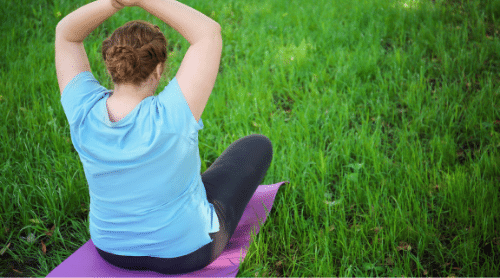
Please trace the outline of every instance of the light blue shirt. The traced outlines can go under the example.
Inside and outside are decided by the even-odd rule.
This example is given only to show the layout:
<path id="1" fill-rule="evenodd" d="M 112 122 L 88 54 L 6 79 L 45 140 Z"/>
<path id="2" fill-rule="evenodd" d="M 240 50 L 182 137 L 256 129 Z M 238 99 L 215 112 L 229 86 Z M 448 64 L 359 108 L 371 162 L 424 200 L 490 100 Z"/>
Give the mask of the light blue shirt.
<path id="1" fill-rule="evenodd" d="M 100 85 L 90 71 L 79 73 L 65 88 L 60 99 L 69 124 L 72 142 L 81 160 L 89 187 L 90 200 L 89 229 L 92 240 L 96 247 L 107 252 L 119 255 L 170 258 L 186 255 L 211 242 L 209 234 L 219 231 L 219 220 L 212 204 L 207 201 L 206 192 L 200 173 L 201 163 L 198 144 L 198 131 L 203 128 L 203 120 L 196 121 L 192 114 L 175 76 L 158 96 L 151 96 L 144 99 L 124 118 L 117 122 L 111 122 L 107 113 L 106 101 L 112 91 Z"/>

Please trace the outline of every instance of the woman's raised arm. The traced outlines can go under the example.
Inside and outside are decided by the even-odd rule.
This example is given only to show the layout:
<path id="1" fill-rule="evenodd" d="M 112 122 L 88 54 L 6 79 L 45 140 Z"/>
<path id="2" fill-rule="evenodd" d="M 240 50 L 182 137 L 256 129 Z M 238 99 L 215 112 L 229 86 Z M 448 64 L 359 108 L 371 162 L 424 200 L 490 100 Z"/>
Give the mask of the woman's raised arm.
<path id="1" fill-rule="evenodd" d="M 180 2 L 172 0 L 141 0 L 136 4 L 158 18 L 179 32 L 191 45 L 209 36 L 214 36 L 214 30 L 220 31 L 221 27 L 218 23 L 202 13 Z"/>

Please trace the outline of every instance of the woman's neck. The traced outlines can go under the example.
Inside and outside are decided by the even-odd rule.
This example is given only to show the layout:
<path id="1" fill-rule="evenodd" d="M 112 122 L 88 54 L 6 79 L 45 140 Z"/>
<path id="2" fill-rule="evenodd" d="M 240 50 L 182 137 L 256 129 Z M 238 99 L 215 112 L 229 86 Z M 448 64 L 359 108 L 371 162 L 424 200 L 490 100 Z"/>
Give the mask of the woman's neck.
<path id="1" fill-rule="evenodd" d="M 115 85 L 112 95 L 115 99 L 132 100 L 141 101 L 149 96 L 153 96 L 157 86 L 152 86 L 155 84 L 147 83 L 143 86 L 123 85 Z"/>

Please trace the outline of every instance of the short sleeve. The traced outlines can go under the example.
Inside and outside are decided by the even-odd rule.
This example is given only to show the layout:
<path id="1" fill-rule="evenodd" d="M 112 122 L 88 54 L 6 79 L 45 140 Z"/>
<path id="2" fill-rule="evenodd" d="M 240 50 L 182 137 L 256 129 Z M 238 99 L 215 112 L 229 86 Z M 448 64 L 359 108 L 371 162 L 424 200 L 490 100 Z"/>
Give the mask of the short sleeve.
<path id="1" fill-rule="evenodd" d="M 80 123 L 84 120 L 85 117 L 95 104 L 104 96 L 106 92 L 110 92 L 105 87 L 101 86 L 92 73 L 88 71 L 84 71 L 75 76 L 65 88 L 61 97 L 61 102 L 70 126 Z"/>
<path id="2" fill-rule="evenodd" d="M 173 119 L 176 119 L 177 130 L 185 131 L 181 133 L 183 133 L 192 139 L 197 141 L 198 131 L 204 127 L 201 117 L 197 123 L 184 95 L 182 92 L 177 80 L 175 76 L 165 88 L 162 92 L 158 94 L 158 101 L 167 111 L 168 116 Z"/>

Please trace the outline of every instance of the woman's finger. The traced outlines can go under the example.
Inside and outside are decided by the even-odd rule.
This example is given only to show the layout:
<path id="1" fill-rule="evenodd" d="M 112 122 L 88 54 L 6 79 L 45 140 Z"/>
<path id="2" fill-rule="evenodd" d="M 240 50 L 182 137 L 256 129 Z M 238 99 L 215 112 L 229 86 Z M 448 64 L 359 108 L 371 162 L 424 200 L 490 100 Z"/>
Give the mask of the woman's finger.
<path id="1" fill-rule="evenodd" d="M 117 0 L 111 0 L 112 6 L 118 9 L 121 9 L 125 7 L 125 5 L 124 5 L 120 2 Z"/>

